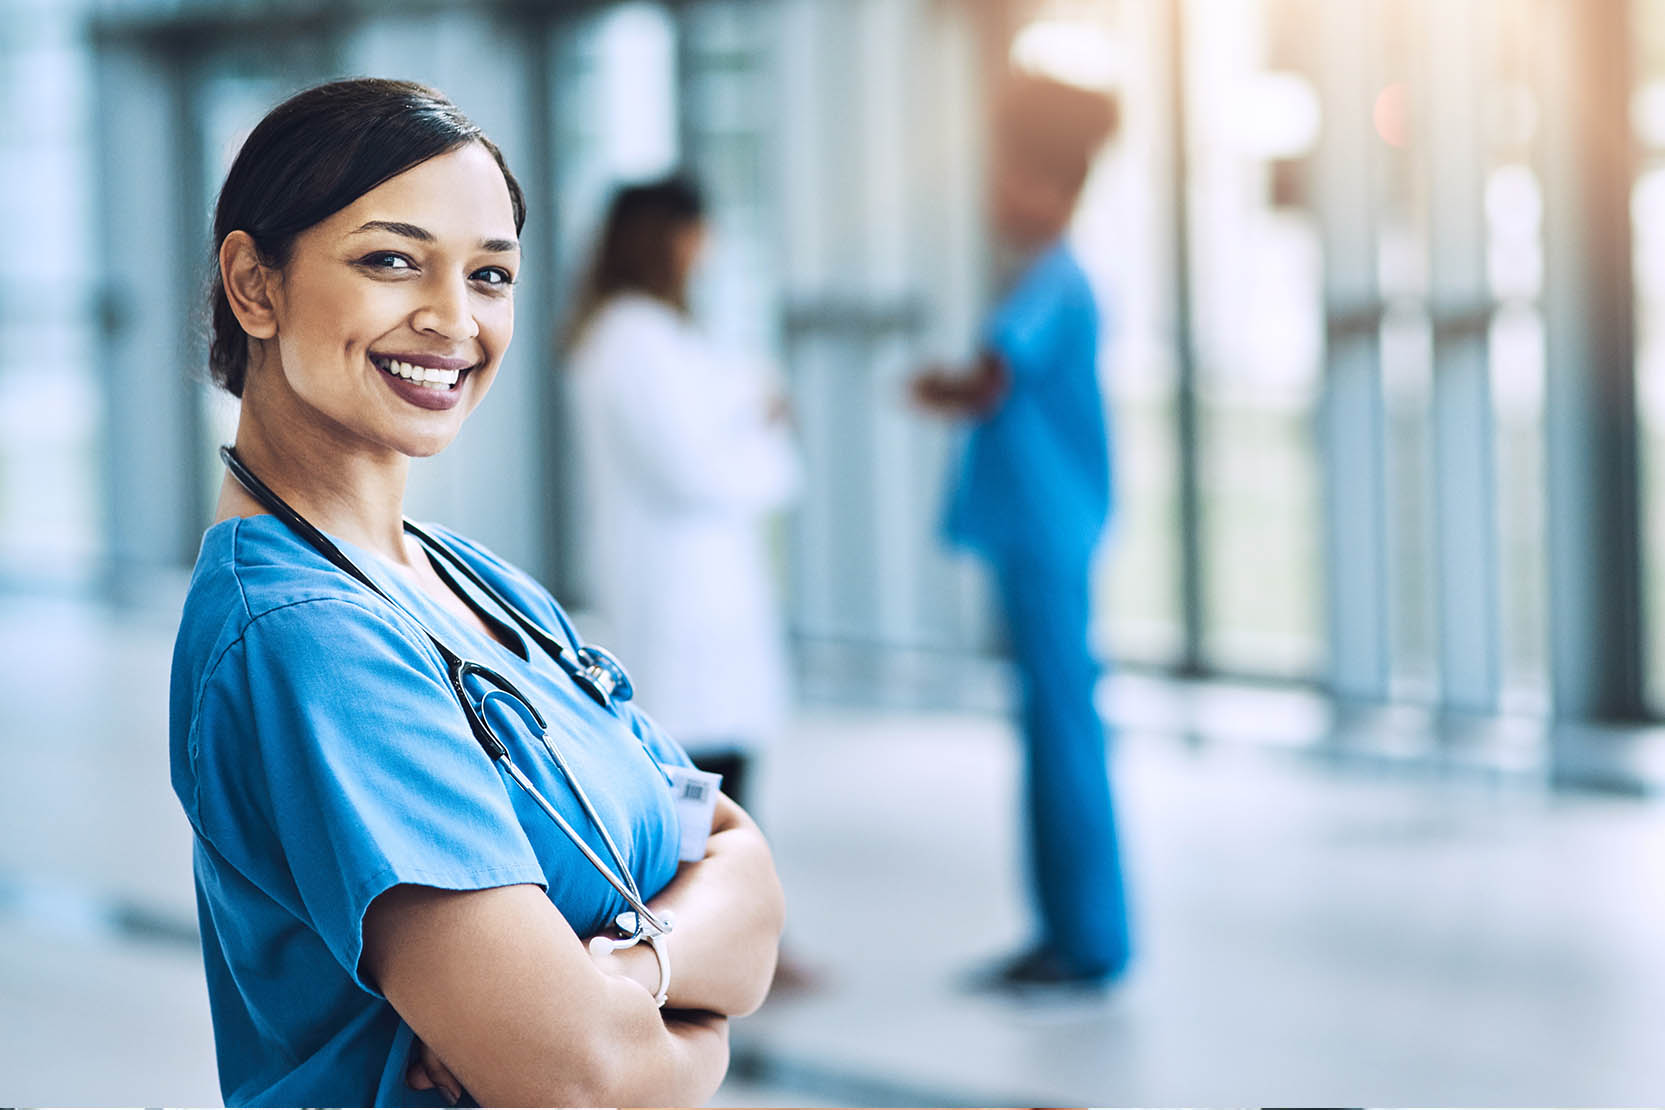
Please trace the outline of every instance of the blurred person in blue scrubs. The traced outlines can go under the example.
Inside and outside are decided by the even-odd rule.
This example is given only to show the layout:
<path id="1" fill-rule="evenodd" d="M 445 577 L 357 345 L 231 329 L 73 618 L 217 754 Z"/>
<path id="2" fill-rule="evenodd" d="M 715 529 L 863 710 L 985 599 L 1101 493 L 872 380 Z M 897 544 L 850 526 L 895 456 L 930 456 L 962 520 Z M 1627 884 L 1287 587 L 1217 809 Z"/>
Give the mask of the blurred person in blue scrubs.
<path id="1" fill-rule="evenodd" d="M 581 575 L 596 616 L 642 688 L 644 705 L 703 769 L 723 775 L 723 791 L 746 809 L 758 755 L 783 728 L 790 695 L 784 632 L 772 574 L 767 528 L 797 493 L 802 479 L 782 382 L 770 368 L 713 344 L 692 316 L 689 287 L 710 235 L 703 193 L 689 177 L 678 175 L 619 187 L 609 201 L 570 332 L 566 366 L 581 470 Z"/>
<path id="2" fill-rule="evenodd" d="M 1099 384 L 1100 319 L 1093 292 L 1065 236 L 1094 155 L 1117 127 L 1117 104 L 1111 97 L 1032 74 L 1014 71 L 1001 88 L 994 111 L 989 218 L 998 244 L 1014 261 L 1005 293 L 985 322 L 977 361 L 966 370 L 932 369 L 914 378 L 911 391 L 920 406 L 971 422 L 969 438 L 944 527 L 950 543 L 979 553 L 992 570 L 1019 678 L 1030 870 L 1040 927 L 1031 945 L 980 979 L 981 986 L 1023 992 L 1055 987 L 1100 989 L 1121 974 L 1130 958 L 1129 933 L 1103 726 L 1092 699 L 1100 671 L 1089 646 L 1091 564 L 1112 510 L 1111 461 L 1105 407 Z"/>
<path id="3" fill-rule="evenodd" d="M 687 755 L 630 701 L 586 693 L 531 631 L 561 626 L 555 600 L 526 574 L 468 539 L 434 526 L 431 539 L 410 533 L 402 511 L 411 459 L 441 452 L 487 395 L 511 338 L 526 203 L 498 148 L 440 94 L 412 83 L 363 79 L 317 86 L 275 107 L 244 141 L 217 201 L 210 366 L 215 382 L 242 401 L 234 451 L 252 477 L 227 477 L 196 563 L 173 654 L 170 713 L 172 784 L 192 826 L 199 919 L 221 1086 L 227 1105 L 617 1105 L 694 1104 L 714 1094 L 728 1065 L 727 1018 L 760 1005 L 770 979 L 784 909 L 766 843 L 740 808 L 720 797 L 702 859 L 679 869 L 682 836 L 669 780 Z M 483 720 L 526 777 L 594 852 L 610 854 L 656 915 L 676 913 L 665 949 L 610 944 L 627 901 L 476 739 Z M 533 705 L 548 723 L 546 737 L 531 729 Z M 448 653 L 491 670 L 457 671 Z"/>

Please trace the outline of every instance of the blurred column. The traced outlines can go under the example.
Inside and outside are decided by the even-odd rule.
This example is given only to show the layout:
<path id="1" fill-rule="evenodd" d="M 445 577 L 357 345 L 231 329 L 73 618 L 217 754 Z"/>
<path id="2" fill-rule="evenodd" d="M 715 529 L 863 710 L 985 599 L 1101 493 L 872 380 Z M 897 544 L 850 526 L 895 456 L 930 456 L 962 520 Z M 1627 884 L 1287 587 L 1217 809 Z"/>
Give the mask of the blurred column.
<path id="1" fill-rule="evenodd" d="M 1390 667 L 1383 411 L 1379 349 L 1381 309 L 1377 273 L 1373 163 L 1374 21 L 1371 1 L 1319 4 L 1317 9 L 1319 59 L 1316 72 L 1326 119 L 1314 161 L 1316 205 L 1323 237 L 1327 364 L 1319 432 L 1325 480 L 1325 542 L 1329 608 L 1330 682 L 1333 692 L 1342 698 L 1379 699 L 1387 697 Z"/>
<path id="2" fill-rule="evenodd" d="M 198 165 L 189 141 L 180 67 L 144 45 L 104 41 L 98 55 L 98 147 L 102 185 L 98 194 L 104 250 L 103 333 L 100 357 L 107 401 L 104 452 L 112 590 L 118 598 L 142 590 L 154 571 L 192 564 L 207 512 L 196 476 L 200 435 L 193 377 L 187 373 L 200 306 L 186 294 L 196 291 L 209 262 L 186 253 L 201 238 L 192 229 L 206 220 L 204 213 L 185 210 L 198 191 L 185 187 L 184 176 Z"/>
<path id="3" fill-rule="evenodd" d="M 808 0 L 787 0 L 781 13 L 782 102 L 794 124 L 784 130 L 782 166 L 786 308 L 783 329 L 809 482 L 795 518 L 792 624 L 807 639 L 867 640 L 876 624 L 877 524 L 870 497 L 875 479 L 873 430 L 864 321 L 863 186 L 867 156 L 863 90 L 867 77 L 861 56 L 861 16 L 867 5 Z"/>
<path id="4" fill-rule="evenodd" d="M 987 92 L 991 58 L 1004 65 L 1010 45 L 1009 35 L 994 36 L 991 22 L 1005 24 L 1007 15 L 978 0 L 978 5 L 934 3 L 922 7 L 921 45 L 911 66 L 911 99 L 920 111 L 906 139 L 911 156 L 909 241 L 912 245 L 911 272 L 921 298 L 897 306 L 914 319 L 921 358 L 963 353 L 975 339 L 990 291 L 990 256 L 984 193 Z M 938 532 L 947 474 L 960 465 L 960 431 L 910 413 L 913 432 L 905 470 L 912 506 L 905 533 L 919 549 L 911 568 L 919 576 L 914 611 L 918 641 L 959 650 L 980 650 L 992 640 L 993 616 L 979 569 L 944 549 Z"/>
<path id="5" fill-rule="evenodd" d="M 707 0 L 675 11 L 675 88 L 669 94 L 680 137 L 681 163 L 702 182 L 715 235 L 707 247 L 693 297 L 701 324 L 724 350 L 749 357 L 774 356 L 778 335 L 779 271 L 778 191 L 765 168 L 778 164 L 780 117 L 771 67 L 778 42 L 777 5 L 769 0 Z"/>
<path id="6" fill-rule="evenodd" d="M 785 0 L 778 14 L 780 105 L 783 340 L 790 366 L 809 478 L 794 524 L 792 621 L 801 638 L 848 651 L 853 666 L 874 667 L 903 694 L 912 694 L 891 653 L 986 648 L 984 630 L 969 627 L 984 607 L 967 603 L 965 569 L 946 562 L 936 533 L 948 432 L 906 408 L 904 377 L 929 356 L 963 360 L 973 342 L 979 248 L 977 72 L 969 57 L 977 45 L 969 20 L 990 12 L 912 0 Z"/>
<path id="7" fill-rule="evenodd" d="M 1499 573 L 1495 506 L 1494 451 L 1487 338 L 1491 307 L 1486 271 L 1484 196 L 1487 134 L 1484 124 L 1480 59 L 1486 57 L 1492 0 L 1426 0 L 1422 10 L 1426 49 L 1414 117 L 1424 125 L 1431 174 L 1429 211 L 1430 291 L 1434 354 L 1432 397 L 1438 651 L 1442 702 L 1446 707 L 1475 712 L 1495 711 L 1500 681 L 1499 634 Z"/>
<path id="8" fill-rule="evenodd" d="M 1187 24 L 1185 0 L 1169 0 L 1165 30 L 1168 71 L 1165 110 L 1168 127 L 1169 183 L 1173 197 L 1171 219 L 1171 258 L 1172 336 L 1175 366 L 1174 394 L 1176 433 L 1180 450 L 1176 451 L 1180 613 L 1183 627 L 1178 669 L 1183 674 L 1204 674 L 1205 598 L 1203 570 L 1202 494 L 1198 444 L 1200 435 L 1197 396 L 1197 363 L 1191 295 L 1192 261 L 1189 147 L 1187 100 Z"/>
<path id="9" fill-rule="evenodd" d="M 1541 0 L 1539 51 L 1544 63 L 1540 101 L 1544 110 L 1546 414 L 1551 687 L 1557 716 L 1579 721 L 1636 719 L 1642 715 L 1640 548 L 1630 208 L 1632 153 L 1629 120 L 1631 85 L 1630 5 L 1619 0 Z"/>

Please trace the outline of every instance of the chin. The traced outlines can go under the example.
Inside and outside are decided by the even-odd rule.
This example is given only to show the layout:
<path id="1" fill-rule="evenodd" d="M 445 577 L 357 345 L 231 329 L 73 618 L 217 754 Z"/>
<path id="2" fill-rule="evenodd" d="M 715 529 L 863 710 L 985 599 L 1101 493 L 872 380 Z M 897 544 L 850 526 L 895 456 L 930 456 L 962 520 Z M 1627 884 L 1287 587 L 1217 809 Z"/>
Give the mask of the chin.
<path id="1" fill-rule="evenodd" d="M 440 453 L 454 442 L 460 430 L 460 423 L 438 428 L 416 428 L 404 429 L 402 434 L 389 435 L 384 441 L 386 445 L 406 456 L 415 459 L 425 459 Z"/>
<path id="2" fill-rule="evenodd" d="M 417 439 L 399 446 L 399 451 L 409 457 L 415 459 L 423 459 L 432 457 L 440 453 L 452 443 L 456 437 L 454 433 L 439 438 L 427 437 Z"/>

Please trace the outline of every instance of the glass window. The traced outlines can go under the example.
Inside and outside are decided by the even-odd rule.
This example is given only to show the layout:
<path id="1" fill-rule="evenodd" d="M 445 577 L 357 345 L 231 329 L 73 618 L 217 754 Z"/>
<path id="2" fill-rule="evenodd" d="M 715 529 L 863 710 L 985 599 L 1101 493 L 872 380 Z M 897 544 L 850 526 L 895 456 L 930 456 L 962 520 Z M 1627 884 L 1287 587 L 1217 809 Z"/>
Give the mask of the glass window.
<path id="1" fill-rule="evenodd" d="M 0 50 L 0 165 L 29 169 L 0 175 L 0 332 L 0 576 L 27 585 L 89 586 L 103 552 L 101 421 L 102 399 L 95 371 L 97 293 L 90 235 L 94 144 L 90 53 L 78 39 L 79 23 L 72 10 L 38 2 L 10 18 Z"/>
<path id="2" fill-rule="evenodd" d="M 1544 429 L 1545 354 L 1541 296 L 1544 267 L 1542 190 L 1538 172 L 1533 12 L 1507 0 L 1490 4 L 1492 34 L 1485 101 L 1490 122 L 1487 173 L 1484 196 L 1488 283 L 1494 303 L 1488 345 L 1496 461 L 1501 625 L 1501 706 L 1507 711 L 1543 713 L 1549 709 Z"/>
<path id="3" fill-rule="evenodd" d="M 1203 659 L 1221 670 L 1295 677 L 1315 674 L 1323 658 L 1319 474 L 1313 429 L 1321 378 L 1322 322 L 1322 260 L 1317 224 L 1305 201 L 1302 159 L 1317 141 L 1319 119 L 1314 86 L 1297 68 L 1295 47 L 1313 16 L 1307 4 L 1192 0 L 1186 6 L 1193 306 L 1197 372 L 1203 585 Z"/>
<path id="4" fill-rule="evenodd" d="M 1647 618 L 1647 695 L 1654 707 L 1665 706 L 1665 5 L 1638 0 L 1632 7 L 1636 31 L 1636 85 L 1631 109 L 1637 152 L 1637 176 L 1632 195 L 1633 257 L 1636 300 L 1636 376 L 1644 525 L 1644 584 Z"/>
<path id="5" fill-rule="evenodd" d="M 644 179 L 673 170 L 679 158 L 676 83 L 676 32 L 674 20 L 662 4 L 632 2 L 612 5 L 592 13 L 557 22 L 553 28 L 556 86 L 553 92 L 555 198 L 551 198 L 559 227 L 560 289 L 575 289 L 589 256 L 609 192 L 620 182 Z"/>
<path id="6" fill-rule="evenodd" d="M 1358 217 L 1375 222 L 1377 283 L 1384 309 L 1378 345 L 1383 396 L 1390 654 L 1392 692 L 1398 697 L 1430 703 L 1439 697 L 1435 546 L 1436 510 L 1433 500 L 1436 451 L 1432 419 L 1434 355 L 1428 300 L 1431 257 L 1428 222 L 1430 156 L 1426 132 L 1415 126 L 1413 82 L 1425 76 L 1417 71 L 1425 8 L 1414 5 L 1389 5 L 1378 9 L 1376 95 L 1372 104 L 1375 210 L 1361 210 Z"/>
<path id="7" fill-rule="evenodd" d="M 771 230 L 771 179 L 768 173 L 773 105 L 769 83 L 770 9 L 745 0 L 709 0 L 685 9 L 681 21 L 681 117 L 687 162 L 707 191 L 713 234 L 693 293 L 696 312 L 718 342 L 758 354 L 776 347 L 778 246 Z"/>

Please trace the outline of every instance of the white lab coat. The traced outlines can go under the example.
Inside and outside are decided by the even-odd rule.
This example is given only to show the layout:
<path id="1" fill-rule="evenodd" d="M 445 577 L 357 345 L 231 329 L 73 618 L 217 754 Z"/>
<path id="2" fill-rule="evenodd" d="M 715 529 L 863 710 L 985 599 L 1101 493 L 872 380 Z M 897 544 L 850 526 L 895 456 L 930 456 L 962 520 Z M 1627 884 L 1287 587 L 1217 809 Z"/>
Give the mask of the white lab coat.
<path id="1" fill-rule="evenodd" d="M 581 581 L 611 642 L 605 641 L 630 671 L 639 704 L 691 750 L 748 749 L 779 731 L 788 703 L 788 668 L 766 532 L 768 516 L 794 499 L 802 479 L 796 450 L 784 421 L 768 419 L 768 406 L 777 388 L 763 368 L 720 355 L 683 315 L 653 297 L 624 293 L 605 303 L 586 327 L 570 357 L 569 382 L 581 470 Z"/>

